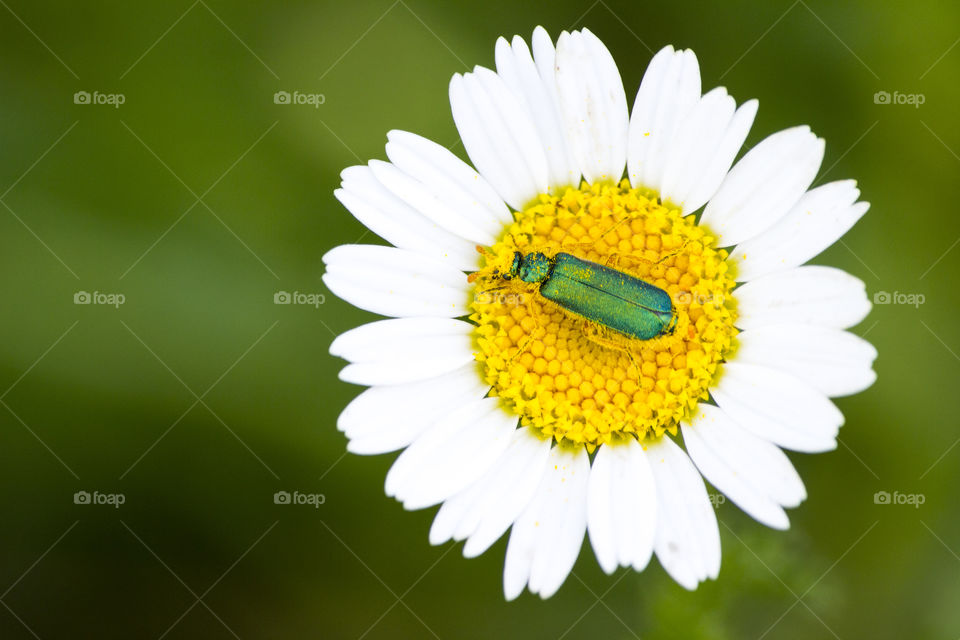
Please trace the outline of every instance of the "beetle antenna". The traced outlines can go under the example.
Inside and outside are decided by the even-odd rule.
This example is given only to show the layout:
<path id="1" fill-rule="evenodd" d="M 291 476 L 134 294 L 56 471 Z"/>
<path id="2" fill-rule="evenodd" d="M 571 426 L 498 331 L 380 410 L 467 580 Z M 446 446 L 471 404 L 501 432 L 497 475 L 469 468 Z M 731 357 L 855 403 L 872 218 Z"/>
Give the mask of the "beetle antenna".
<path id="1" fill-rule="evenodd" d="M 481 293 L 486 293 L 494 291 L 496 291 L 508 288 L 508 285 L 500 285 L 481 290 L 480 294 Z"/>

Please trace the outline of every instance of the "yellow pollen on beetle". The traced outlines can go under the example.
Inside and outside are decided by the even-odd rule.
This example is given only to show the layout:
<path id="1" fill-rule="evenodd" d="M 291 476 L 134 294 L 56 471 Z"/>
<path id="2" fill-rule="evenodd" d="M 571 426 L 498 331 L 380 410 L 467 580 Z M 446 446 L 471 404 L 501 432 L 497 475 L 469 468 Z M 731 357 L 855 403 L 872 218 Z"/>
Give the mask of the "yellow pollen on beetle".
<path id="1" fill-rule="evenodd" d="M 521 423 L 561 443 L 585 444 L 590 449 L 626 437 L 652 441 L 667 432 L 674 434 L 680 421 L 689 418 L 698 402 L 706 397 L 737 332 L 732 291 L 735 283 L 726 263 L 727 252 L 716 247 L 716 237 L 675 208 L 660 202 L 655 192 L 631 188 L 626 180 L 617 185 L 587 185 L 567 189 L 560 195 L 541 195 L 532 206 L 515 214 L 516 221 L 506 229 L 498 242 L 483 251 L 483 267 L 471 278 L 475 286 L 470 319 L 477 325 L 474 334 L 475 354 L 485 380 L 507 409 L 519 415 Z M 526 283 L 518 278 L 504 279 L 517 251 L 524 255 L 539 251 L 550 257 L 562 252 L 622 271 L 666 291 L 672 298 L 675 320 L 672 331 L 649 340 L 640 340 L 587 320 L 540 296 L 540 283 Z"/>

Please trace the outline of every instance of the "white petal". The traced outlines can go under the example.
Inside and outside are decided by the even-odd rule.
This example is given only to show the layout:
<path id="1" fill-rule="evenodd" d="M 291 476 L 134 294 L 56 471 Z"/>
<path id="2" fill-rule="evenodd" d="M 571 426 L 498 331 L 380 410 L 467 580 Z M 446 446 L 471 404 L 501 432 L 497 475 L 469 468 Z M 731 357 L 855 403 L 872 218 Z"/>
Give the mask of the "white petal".
<path id="1" fill-rule="evenodd" d="M 694 173 L 696 165 L 692 165 L 683 186 L 677 188 L 677 193 L 673 196 L 675 203 L 682 203 L 684 216 L 695 212 L 714 196 L 728 173 L 733 162 L 747 137 L 757 112 L 758 106 L 757 100 L 749 100 L 738 108 L 715 148 L 709 154 L 709 161 L 704 166 L 702 173 Z"/>
<path id="2" fill-rule="evenodd" d="M 474 557 L 481 554 L 501 536 L 517 518 L 532 498 L 546 469 L 546 459 L 550 449 L 550 441 L 538 438 L 529 428 L 521 428 L 514 431 L 511 443 L 507 450 L 484 476 L 470 486 L 446 501 L 438 512 L 430 532 L 430 544 L 440 544 L 451 538 L 458 540 L 468 539 L 464 549 L 464 557 Z"/>
<path id="3" fill-rule="evenodd" d="M 654 56 L 644 76 L 637 94 L 629 124 L 628 175 L 632 184 L 657 190 L 661 189 L 664 174 L 671 151 L 675 149 L 674 139 L 682 127 L 689 127 L 688 118 L 701 96 L 701 80 L 697 58 L 691 50 L 674 51 L 672 46 L 667 46 Z"/>
<path id="4" fill-rule="evenodd" d="M 856 325 L 866 317 L 871 308 L 863 281 L 839 269 L 823 266 L 803 266 L 755 279 L 735 289 L 738 315 L 736 326 L 744 330 L 770 325 L 789 324 L 807 324 L 844 329 Z"/>
<path id="5" fill-rule="evenodd" d="M 657 527 L 655 539 L 655 551 L 662 566 L 680 585 L 689 590 L 694 590 L 700 582 L 708 578 L 715 579 L 719 572 L 721 558 L 719 531 L 714 511 L 701 476 L 685 453 L 669 437 L 665 436 L 647 447 L 648 458 L 653 472 L 658 498 Z"/>
<path id="6" fill-rule="evenodd" d="M 579 187 L 579 169 L 566 141 L 564 129 L 561 123 L 554 68 L 555 50 L 548 34 L 542 27 L 537 27 L 533 35 L 534 57 L 521 37 L 515 36 L 510 44 L 503 38 L 498 39 L 496 46 L 496 62 L 497 72 L 511 91 L 525 107 L 542 143 L 548 167 L 548 190 L 553 193 L 560 193 L 564 187 Z"/>
<path id="7" fill-rule="evenodd" d="M 512 214 L 491 186 L 473 169 L 444 147 L 423 137 L 403 131 L 391 131 L 388 135 L 387 154 L 392 163 L 405 173 L 418 181 L 441 204 L 427 209 L 437 211 L 438 222 L 453 231 L 477 229 L 471 236 L 464 236 L 472 239 L 498 235 L 505 224 L 513 223 Z"/>
<path id="8" fill-rule="evenodd" d="M 442 169 L 447 177 L 452 180 L 463 190 L 470 194 L 480 206 L 502 224 L 512 223 L 514 219 L 509 209 L 493 187 L 472 167 L 463 161 L 447 148 L 422 136 L 400 130 L 393 130 L 388 133 L 388 141 L 393 144 L 407 148 L 434 166 Z"/>
<path id="9" fill-rule="evenodd" d="M 751 101 L 737 109 L 734 101 L 721 86 L 705 94 L 697 103 L 680 125 L 670 147 L 660 186 L 661 197 L 680 207 L 684 215 L 697 210 L 716 192 L 730 167 L 749 130 L 756 112 L 756 101 Z"/>
<path id="10" fill-rule="evenodd" d="M 706 478 L 735 502 L 740 503 L 727 489 L 731 484 L 742 483 L 749 491 L 769 498 L 777 504 L 787 507 L 797 507 L 806 497 L 806 492 L 802 481 L 787 456 L 776 446 L 744 430 L 719 408 L 701 402 L 698 406 L 698 413 L 689 424 L 682 425 L 687 451 Z M 703 467 L 720 462 L 725 468 L 719 470 L 716 481 Z M 734 478 L 727 477 L 732 473 Z"/>
<path id="11" fill-rule="evenodd" d="M 471 195 L 459 188 L 453 180 L 444 177 L 441 171 L 432 166 L 406 147 L 388 143 L 388 153 L 407 169 L 401 169 L 397 164 L 371 159 L 369 166 L 377 180 L 395 196 L 430 220 L 448 231 L 472 242 L 487 245 L 492 244 L 503 225 L 488 212 L 484 212 Z"/>
<path id="12" fill-rule="evenodd" d="M 439 317 L 460 317 L 468 314 L 469 285 L 464 274 L 443 261 L 406 250 L 372 245 L 340 245 L 329 252 L 322 258 L 327 268 L 322 280 L 334 294 L 359 308 L 382 315 L 398 317 L 424 316 Z"/>
<path id="13" fill-rule="evenodd" d="M 502 476 L 508 481 L 499 483 L 501 495 L 495 496 L 490 492 L 483 504 L 484 516 L 473 529 L 470 522 L 461 523 L 465 527 L 458 531 L 458 537 L 465 535 L 467 530 L 472 530 L 464 546 L 464 557 L 475 557 L 481 554 L 500 538 L 517 519 L 532 499 L 545 473 L 545 466 L 550 448 L 550 440 L 541 440 L 530 434 L 518 437 L 527 439 L 524 452 L 519 453 L 519 462 L 509 461 L 512 466 L 508 471 L 505 466 Z"/>
<path id="14" fill-rule="evenodd" d="M 820 166 L 824 151 L 824 141 L 810 132 L 809 127 L 800 126 L 778 132 L 766 138 L 750 150 L 730 171 L 717 192 L 707 205 L 701 221 L 719 235 L 719 246 L 732 246 L 754 237 L 771 227 L 794 206 L 812 182 Z"/>
<path id="15" fill-rule="evenodd" d="M 474 360 L 472 342 L 473 325 L 459 320 L 444 318 L 403 318 L 377 321 L 357 327 L 338 336 L 330 346 L 330 353 L 352 363 L 340 371 L 340 379 L 346 382 L 365 385 L 386 385 L 410 382 L 438 376 L 456 369 Z"/>
<path id="16" fill-rule="evenodd" d="M 622 176 L 626 160 L 627 137 L 629 122 L 626 98 L 619 72 L 612 57 L 600 40 L 586 28 L 580 32 L 562 33 L 557 43 L 556 64 L 556 79 L 561 108 L 561 116 L 570 143 L 584 178 L 589 182 L 618 181 Z"/>
<path id="17" fill-rule="evenodd" d="M 763 464 L 763 460 L 751 459 L 748 454 L 756 454 L 764 446 L 780 451 L 774 445 L 753 436 L 736 426 L 718 409 L 715 416 L 708 411 L 699 421 L 700 425 L 707 422 L 702 431 L 682 422 L 681 426 L 687 451 L 694 463 L 706 479 L 749 515 L 763 524 L 781 530 L 789 528 L 789 520 L 782 507 L 764 492 L 763 473 L 756 473 L 756 468 Z"/>
<path id="18" fill-rule="evenodd" d="M 664 152 L 666 156 L 662 172 L 663 176 L 658 188 L 663 198 L 683 207 L 683 202 L 677 196 L 690 190 L 689 183 L 694 183 L 709 163 L 715 150 L 719 144 L 736 110 L 735 101 L 727 93 L 724 87 L 717 87 L 698 99 L 678 128 L 668 147 Z"/>
<path id="19" fill-rule="evenodd" d="M 587 518 L 590 541 L 602 569 L 609 574 L 619 566 L 632 566 L 640 572 L 647 564 L 652 554 L 656 522 L 656 493 L 653 476 L 645 453 L 637 440 L 631 439 L 624 443 L 601 446 L 597 452 L 590 473 Z"/>
<path id="20" fill-rule="evenodd" d="M 793 375 L 830 397 L 850 395 L 868 388 L 877 378 L 871 367 L 877 356 L 877 351 L 870 343 L 856 335 L 828 327 L 784 324 L 755 328 L 737 335 L 738 345 L 735 356 L 736 361 L 765 366 L 780 370 Z"/>
<path id="21" fill-rule="evenodd" d="M 450 98 L 453 117 L 468 155 L 481 174 L 488 180 L 507 203 L 515 209 L 521 210 L 539 194 L 547 191 L 548 171 L 544 149 L 528 112 L 497 74 L 483 67 L 476 67 L 473 73 L 455 75 L 450 84 Z"/>
<path id="22" fill-rule="evenodd" d="M 760 235 L 737 246 L 731 253 L 729 260 L 736 265 L 736 276 L 738 281 L 748 281 L 764 275 L 798 266 L 812 258 L 841 238 L 869 209 L 869 203 L 862 202 L 854 204 L 859 194 L 855 181 L 848 180 L 829 183 L 808 191 L 792 209 L 774 226 Z"/>
<path id="23" fill-rule="evenodd" d="M 806 452 L 820 452 L 835 449 L 838 429 L 844 422 L 843 415 L 825 395 L 795 377 L 770 368 L 736 362 L 730 362 L 725 364 L 718 382 L 710 390 L 719 407 L 742 427 L 760 437 L 788 449 Z"/>
<path id="24" fill-rule="evenodd" d="M 459 408 L 440 419 L 405 450 L 396 460 L 387 475 L 385 486 L 386 494 L 400 500 L 408 510 L 420 509 L 442 502 L 461 491 L 481 477 L 505 451 L 510 442 L 517 423 L 517 416 L 509 414 L 500 407 L 498 398 L 485 398 Z"/>
<path id="25" fill-rule="evenodd" d="M 570 449 L 556 446 L 551 449 L 546 462 L 546 471 L 532 500 L 513 526 L 507 548 L 504 575 L 504 589 L 507 600 L 514 600 L 527 584 L 532 593 L 537 593 L 544 599 L 553 595 L 571 571 L 579 553 L 586 527 L 586 499 L 590 462 L 585 448 Z"/>
<path id="26" fill-rule="evenodd" d="M 456 408 L 475 401 L 485 396 L 489 388 L 480 378 L 474 365 L 470 364 L 436 378 L 413 383 L 369 388 L 357 396 L 341 413 L 336 427 L 350 439 L 346 450 L 356 454 L 380 454 L 406 447 L 430 427 L 438 419 Z"/>
<path id="27" fill-rule="evenodd" d="M 395 196 L 376 180 L 370 168 L 366 166 L 347 167 L 341 174 L 342 188 L 335 191 L 335 195 L 348 210 L 363 224 L 375 233 L 398 248 L 407 249 L 450 261 L 453 267 L 473 271 L 479 267 L 479 255 L 475 249 L 475 244 L 444 229 L 415 210 Z"/>

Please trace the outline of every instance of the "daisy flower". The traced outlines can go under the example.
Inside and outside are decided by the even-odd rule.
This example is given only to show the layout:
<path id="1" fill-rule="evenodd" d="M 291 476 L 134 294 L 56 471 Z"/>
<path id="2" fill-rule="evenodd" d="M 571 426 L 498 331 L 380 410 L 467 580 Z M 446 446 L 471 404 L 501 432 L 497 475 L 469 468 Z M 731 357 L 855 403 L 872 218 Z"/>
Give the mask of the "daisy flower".
<path id="1" fill-rule="evenodd" d="M 873 384 L 874 347 L 845 330 L 862 321 L 871 308 L 862 281 L 834 267 L 801 265 L 835 242 L 869 209 L 852 180 L 810 188 L 823 159 L 824 142 L 803 125 L 773 133 L 735 162 L 757 112 L 756 99 L 737 105 L 722 86 L 703 93 L 695 53 L 666 46 L 650 61 L 630 111 L 615 60 L 591 31 L 563 32 L 555 44 L 543 28 L 536 28 L 529 47 L 521 37 L 496 42 L 496 71 L 481 67 L 453 76 L 448 90 L 453 117 L 472 167 L 445 148 L 411 132 L 389 132 L 386 157 L 344 170 L 336 197 L 360 222 L 393 246 L 343 245 L 326 253 L 324 283 L 338 296 L 359 308 L 387 317 L 337 336 L 329 351 L 348 361 L 339 378 L 368 388 L 344 409 L 337 423 L 355 454 L 381 454 L 403 449 L 386 477 L 385 492 L 411 510 L 441 505 L 428 536 L 432 544 L 464 540 L 463 555 L 477 557 L 510 529 L 502 583 L 510 600 L 526 588 L 546 599 L 569 575 L 587 535 L 600 567 L 609 574 L 622 565 L 643 571 L 654 553 L 667 573 L 688 590 L 719 573 L 721 554 L 717 518 L 704 479 L 752 517 L 773 529 L 789 528 L 785 507 L 797 507 L 806 497 L 804 485 L 782 449 L 809 453 L 833 450 L 844 417 L 829 398 L 856 393 Z M 639 304 L 636 315 L 617 313 L 613 280 L 629 290 L 625 303 L 639 303 L 643 295 L 670 296 L 661 311 Z M 619 320 L 653 325 L 650 336 L 622 329 Z M 555 294 L 562 278 L 573 288 L 567 299 Z M 590 276 L 607 283 L 587 294 Z"/>

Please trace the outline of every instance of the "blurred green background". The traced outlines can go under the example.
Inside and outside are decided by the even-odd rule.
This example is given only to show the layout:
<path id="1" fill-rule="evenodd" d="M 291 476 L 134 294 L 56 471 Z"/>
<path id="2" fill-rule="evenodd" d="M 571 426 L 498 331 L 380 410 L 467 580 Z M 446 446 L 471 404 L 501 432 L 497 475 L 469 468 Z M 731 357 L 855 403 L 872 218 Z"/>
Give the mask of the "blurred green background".
<path id="1" fill-rule="evenodd" d="M 366 2 L 5 2 L 0 9 L 0 279 L 3 295 L 0 349 L 0 638 L 540 638 L 957 638 L 960 634 L 960 431 L 951 399 L 960 373 L 957 280 L 960 270 L 960 124 L 960 5 L 934 2 L 646 2 L 582 1 L 457 3 L 414 0 Z M 610 46 L 632 99 L 652 52 L 669 43 L 695 49 L 706 87 L 724 84 L 739 101 L 759 97 L 761 107 L 748 145 L 783 127 L 806 122 L 829 142 L 820 181 L 856 177 L 872 211 L 840 243 L 818 258 L 862 277 L 870 291 L 923 295 L 923 304 L 880 304 L 856 330 L 879 347 L 878 382 L 867 392 L 837 401 L 848 419 L 835 453 L 792 456 L 810 492 L 785 534 L 767 530 L 728 504 L 719 506 L 724 561 L 719 580 L 685 593 L 653 562 L 647 572 L 602 575 L 587 544 L 566 586 L 546 603 L 528 594 L 505 604 L 501 588 L 504 540 L 478 560 L 463 560 L 458 546 L 430 547 L 426 537 L 435 509 L 406 514 L 381 488 L 393 456 L 347 456 L 335 416 L 359 390 L 336 379 L 340 363 L 326 353 L 333 336 L 372 317 L 330 296 L 320 281 L 322 254 L 341 242 L 376 242 L 332 197 L 341 168 L 384 156 L 385 133 L 394 127 L 417 132 L 463 152 L 450 116 L 446 87 L 452 73 L 492 62 L 497 36 L 529 33 L 539 23 L 552 33 L 588 25 Z M 326 294 L 322 306 L 274 305 L 276 291 Z M 273 504 L 278 490 L 325 496 L 320 507 Z M 124 295 L 122 306 L 73 304 L 80 291 Z M 277 90 L 325 96 L 322 105 L 274 104 Z M 923 496 L 922 506 L 874 503 L 877 491 Z M 877 91 L 924 96 L 922 106 L 876 103 Z M 123 105 L 74 103 L 80 90 L 97 97 L 122 93 Z M 96 500 L 122 493 L 124 504 L 74 504 L 82 490 Z"/>

